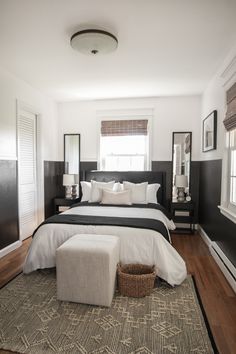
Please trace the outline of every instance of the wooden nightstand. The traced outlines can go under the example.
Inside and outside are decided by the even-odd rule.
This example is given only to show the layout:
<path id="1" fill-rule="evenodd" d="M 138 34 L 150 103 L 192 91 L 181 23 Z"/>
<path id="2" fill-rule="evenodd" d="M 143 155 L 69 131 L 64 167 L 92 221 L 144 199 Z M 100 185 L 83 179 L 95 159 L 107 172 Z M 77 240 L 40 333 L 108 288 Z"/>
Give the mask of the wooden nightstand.
<path id="1" fill-rule="evenodd" d="M 79 202 L 79 198 L 75 199 L 69 199 L 61 197 L 58 197 L 54 198 L 54 213 L 57 214 L 64 211 L 68 209 L 74 204 Z"/>
<path id="2" fill-rule="evenodd" d="M 194 202 L 190 201 L 191 202 L 173 202 L 172 200 L 171 205 L 171 212 L 173 219 L 174 222 L 177 223 L 185 224 L 189 224 L 191 226 L 188 228 L 183 228 L 177 227 L 175 231 L 173 232 L 177 232 L 182 233 L 186 232 L 194 233 L 194 211 L 195 207 Z"/>

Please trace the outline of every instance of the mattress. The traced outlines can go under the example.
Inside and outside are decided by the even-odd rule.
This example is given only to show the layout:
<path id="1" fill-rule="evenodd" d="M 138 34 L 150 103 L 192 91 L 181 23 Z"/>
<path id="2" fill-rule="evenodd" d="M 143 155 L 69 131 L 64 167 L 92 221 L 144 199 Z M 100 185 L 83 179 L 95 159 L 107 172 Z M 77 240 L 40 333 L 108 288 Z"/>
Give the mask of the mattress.
<path id="1" fill-rule="evenodd" d="M 169 235 L 169 231 L 175 228 L 174 224 L 162 210 L 152 205 L 126 206 L 113 206 L 81 204 L 68 210 L 58 215 L 58 222 L 54 222 L 44 223 L 38 228 L 34 235 L 23 269 L 24 273 L 29 273 L 35 270 L 39 269 L 55 267 L 56 263 L 56 249 L 71 237 L 77 234 L 91 234 L 114 235 L 120 237 L 120 263 L 139 263 L 151 265 L 155 265 L 156 273 L 163 279 L 173 286 L 181 283 L 185 279 L 187 274 L 185 262 L 171 244 L 171 240 Z M 166 228 L 169 238 L 168 240 L 159 232 L 147 226 L 149 222 L 158 221 Z M 65 223 L 61 221 L 60 216 L 67 220 L 66 216 L 75 218 L 78 217 L 78 222 L 74 223 Z M 144 227 L 136 227 L 135 220 L 140 221 L 140 219 L 144 220 Z M 114 219 L 114 226 L 111 222 L 107 226 L 105 218 Z M 79 222 L 85 218 L 91 220 L 91 224 Z M 103 220 L 103 224 L 96 224 L 96 218 Z M 128 219 L 132 219 L 133 223 L 127 226 Z M 124 222 L 125 226 L 122 225 L 122 219 Z M 118 227 L 117 219 L 120 222 Z"/>

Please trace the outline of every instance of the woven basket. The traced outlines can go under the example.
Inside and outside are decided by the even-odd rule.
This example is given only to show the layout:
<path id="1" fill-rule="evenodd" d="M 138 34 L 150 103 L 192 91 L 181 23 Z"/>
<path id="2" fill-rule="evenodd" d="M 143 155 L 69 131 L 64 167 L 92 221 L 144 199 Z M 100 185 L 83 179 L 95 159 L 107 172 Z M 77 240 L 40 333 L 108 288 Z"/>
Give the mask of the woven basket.
<path id="1" fill-rule="evenodd" d="M 134 297 L 143 297 L 150 294 L 153 288 L 156 275 L 154 266 L 151 266 L 139 264 L 130 264 L 122 265 L 118 264 L 117 270 L 118 274 L 118 287 L 121 294 L 125 296 Z"/>

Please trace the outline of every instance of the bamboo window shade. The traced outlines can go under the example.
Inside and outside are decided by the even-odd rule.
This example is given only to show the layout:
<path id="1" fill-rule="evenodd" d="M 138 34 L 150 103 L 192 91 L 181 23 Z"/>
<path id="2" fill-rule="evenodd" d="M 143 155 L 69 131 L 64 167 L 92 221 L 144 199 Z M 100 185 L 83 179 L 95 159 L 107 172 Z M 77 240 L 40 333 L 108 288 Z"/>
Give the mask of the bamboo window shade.
<path id="1" fill-rule="evenodd" d="M 122 136 L 141 135 L 147 135 L 148 133 L 148 120 L 107 120 L 101 122 L 101 135 L 104 136 Z"/>
<path id="2" fill-rule="evenodd" d="M 227 131 L 229 131 L 236 128 L 236 81 L 233 86 L 226 92 L 227 105 L 227 109 L 226 116 L 223 122 Z"/>

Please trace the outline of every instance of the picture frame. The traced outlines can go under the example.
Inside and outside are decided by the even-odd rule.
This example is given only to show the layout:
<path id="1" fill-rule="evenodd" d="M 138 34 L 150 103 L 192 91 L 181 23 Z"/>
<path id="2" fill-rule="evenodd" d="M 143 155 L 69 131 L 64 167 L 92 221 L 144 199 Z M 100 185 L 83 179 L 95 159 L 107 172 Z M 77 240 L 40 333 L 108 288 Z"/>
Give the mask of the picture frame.
<path id="1" fill-rule="evenodd" d="M 218 111 L 214 110 L 203 120 L 202 135 L 202 150 L 203 152 L 207 152 L 213 150 L 215 150 L 217 145 L 217 112 Z"/>

